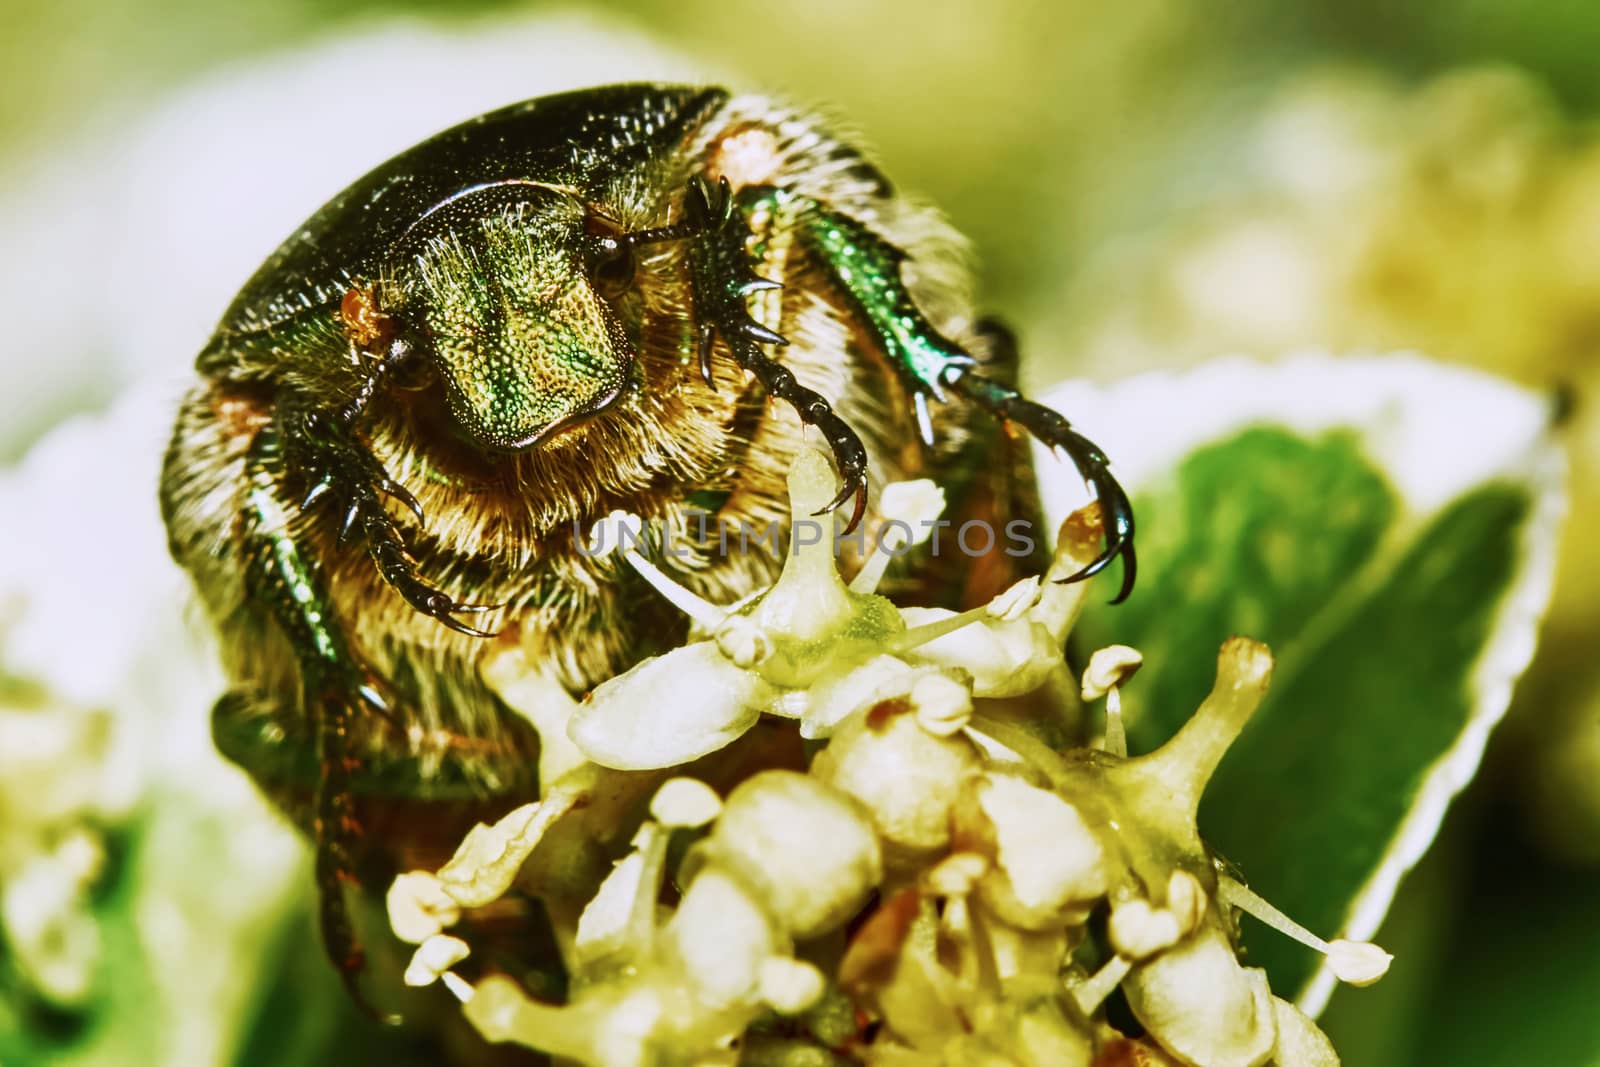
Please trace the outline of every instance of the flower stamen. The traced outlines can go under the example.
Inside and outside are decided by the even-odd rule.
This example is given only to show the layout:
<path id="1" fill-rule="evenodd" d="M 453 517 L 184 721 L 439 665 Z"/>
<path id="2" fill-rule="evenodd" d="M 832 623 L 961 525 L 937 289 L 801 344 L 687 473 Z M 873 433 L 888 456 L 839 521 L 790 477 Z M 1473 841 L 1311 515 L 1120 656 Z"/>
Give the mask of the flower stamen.
<path id="1" fill-rule="evenodd" d="M 1386 973 L 1393 957 L 1376 944 L 1338 939 L 1328 942 L 1316 936 L 1243 884 L 1224 874 L 1219 876 L 1217 894 L 1220 901 L 1249 914 L 1280 933 L 1324 955 L 1327 959 L 1330 969 L 1341 982 L 1356 986 L 1371 985 Z"/>
<path id="2" fill-rule="evenodd" d="M 1135 674 L 1142 664 L 1142 655 L 1136 650 L 1126 645 L 1112 645 L 1097 651 L 1093 654 L 1083 675 L 1081 687 L 1082 698 L 1086 703 L 1105 696 L 1107 721 L 1103 746 L 1104 750 L 1119 757 L 1127 757 L 1126 736 L 1120 700 L 1119 687 Z"/>

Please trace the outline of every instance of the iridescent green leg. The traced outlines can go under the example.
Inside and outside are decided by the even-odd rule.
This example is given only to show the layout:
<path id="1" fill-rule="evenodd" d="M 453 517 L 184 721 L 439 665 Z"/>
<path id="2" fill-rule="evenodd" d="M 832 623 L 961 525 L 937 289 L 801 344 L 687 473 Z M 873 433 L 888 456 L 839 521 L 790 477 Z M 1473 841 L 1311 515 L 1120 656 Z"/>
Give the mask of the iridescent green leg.
<path id="1" fill-rule="evenodd" d="M 258 432 L 247 457 L 248 488 L 240 523 L 248 589 L 254 602 L 267 605 L 298 659 L 306 711 L 315 725 L 319 773 L 311 811 L 316 850 L 316 877 L 321 900 L 320 925 L 325 946 L 355 1001 L 367 1007 L 357 982 L 365 956 L 352 927 L 344 895 L 345 882 L 353 881 L 352 844 L 360 835 L 349 786 L 358 765 L 350 743 L 353 718 L 368 714 L 388 715 L 388 706 L 374 682 L 350 650 L 331 607 L 320 571 L 297 542 L 292 521 L 296 508 L 283 497 L 281 440 L 276 422 Z"/>
<path id="2" fill-rule="evenodd" d="M 1133 513 L 1126 495 L 1109 470 L 1108 460 L 1098 447 L 1074 430 L 1062 415 L 1026 399 L 1011 385 L 975 373 L 976 359 L 942 334 L 920 312 L 900 276 L 905 254 L 853 219 L 830 210 L 820 203 L 777 190 L 753 192 L 780 200 L 796 219 L 801 239 L 831 275 L 834 283 L 870 327 L 882 349 L 910 386 L 923 441 L 932 443 L 932 425 L 927 406 L 929 397 L 944 403 L 947 388 L 1001 418 L 1021 425 L 1045 445 L 1065 451 L 1102 507 L 1106 533 L 1104 549 L 1097 559 L 1067 581 L 1083 580 L 1099 572 L 1120 556 L 1124 562 L 1123 584 L 1116 601 L 1122 601 L 1131 591 L 1136 571 Z"/>

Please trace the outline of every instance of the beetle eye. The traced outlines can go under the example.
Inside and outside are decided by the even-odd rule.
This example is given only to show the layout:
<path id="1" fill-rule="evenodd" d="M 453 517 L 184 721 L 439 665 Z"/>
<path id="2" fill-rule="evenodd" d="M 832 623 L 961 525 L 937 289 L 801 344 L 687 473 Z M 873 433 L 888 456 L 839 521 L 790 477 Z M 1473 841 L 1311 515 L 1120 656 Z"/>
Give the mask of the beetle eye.
<path id="1" fill-rule="evenodd" d="M 636 267 L 634 248 L 626 233 L 613 221 L 601 215 L 591 214 L 586 223 L 586 230 L 589 236 L 586 259 L 589 276 L 597 292 L 605 299 L 617 299 L 633 284 Z"/>
<path id="2" fill-rule="evenodd" d="M 636 267 L 633 246 L 625 239 L 604 238 L 596 241 L 589 257 L 589 274 L 596 291 L 605 299 L 617 299 L 633 284 Z"/>
<path id="3" fill-rule="evenodd" d="M 417 391 L 428 387 L 434 380 L 435 369 L 432 359 L 419 357 L 406 360 L 398 365 L 391 373 L 391 381 L 396 388 L 407 391 Z"/>

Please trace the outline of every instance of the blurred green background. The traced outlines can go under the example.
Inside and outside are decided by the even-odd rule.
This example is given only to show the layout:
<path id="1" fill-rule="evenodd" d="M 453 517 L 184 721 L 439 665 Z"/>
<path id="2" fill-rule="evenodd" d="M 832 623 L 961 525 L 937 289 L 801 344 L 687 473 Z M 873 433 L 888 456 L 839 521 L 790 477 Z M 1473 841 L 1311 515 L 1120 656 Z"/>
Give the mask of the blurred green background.
<path id="1" fill-rule="evenodd" d="M 1600 377 L 1600 101 L 1600 7 L 1591 0 L 1431 0 L 1427 3 L 1153 0 L 902 4 L 829 0 L 805 6 L 666 0 L 570 5 L 293 0 L 64 2 L 53 5 L 6 3 L 0 43 L 0 187 L 24 186 L 61 145 L 108 144 L 184 86 L 334 38 L 352 40 L 399 24 L 488 37 L 553 11 L 585 19 L 676 54 L 679 68 L 822 107 L 859 133 L 903 191 L 938 204 L 972 240 L 982 301 L 1018 324 L 1036 386 L 1075 373 L 1106 380 L 1238 349 L 1265 356 L 1296 347 L 1411 349 L 1496 371 L 1575 400 L 1567 429 L 1573 449 L 1573 512 L 1546 641 L 1477 782 L 1449 818 L 1439 846 L 1408 883 L 1380 940 L 1400 957 L 1383 985 L 1336 995 L 1327 1025 L 1350 1064 L 1600 1064 L 1600 666 L 1600 558 L 1587 531 L 1600 512 L 1600 424 L 1591 411 Z M 6 417 L 0 454 L 11 459 L 62 414 L 101 407 L 120 383 L 114 374 L 64 389 Z M 346 110 L 355 124 L 385 105 L 387 83 L 424 84 L 439 73 L 409 57 L 342 99 L 284 104 Z M 13 370 L 51 354 L 12 350 L 3 359 Z M 190 352 L 172 350 L 169 375 L 181 374 Z M 169 165 L 180 172 L 196 161 L 175 151 Z M 202 320 L 221 309 L 197 295 Z"/>

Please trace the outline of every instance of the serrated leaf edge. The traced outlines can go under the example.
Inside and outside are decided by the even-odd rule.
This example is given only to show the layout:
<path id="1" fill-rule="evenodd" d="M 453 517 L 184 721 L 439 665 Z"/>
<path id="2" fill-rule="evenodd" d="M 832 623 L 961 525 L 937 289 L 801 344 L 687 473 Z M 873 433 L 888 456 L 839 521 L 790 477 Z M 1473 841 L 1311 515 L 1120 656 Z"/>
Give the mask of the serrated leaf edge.
<path id="1" fill-rule="evenodd" d="M 1361 941 L 1374 937 L 1405 876 L 1420 860 L 1434 840 L 1451 802 L 1475 777 L 1492 730 L 1502 720 L 1510 704 L 1513 687 L 1534 657 L 1538 632 L 1553 593 L 1560 528 L 1566 512 L 1564 451 L 1547 440 L 1535 444 L 1515 480 L 1535 487 L 1534 508 L 1523 525 L 1519 570 L 1503 598 L 1488 643 L 1482 648 L 1472 672 L 1473 709 L 1457 741 L 1427 770 L 1413 803 L 1374 871 L 1355 895 L 1348 910 L 1342 936 Z M 1338 982 L 1323 962 L 1295 1000 L 1299 1009 L 1315 1019 L 1325 1008 Z"/>
<path id="2" fill-rule="evenodd" d="M 1518 570 L 1501 601 L 1490 636 L 1471 671 L 1473 707 L 1461 735 L 1427 770 L 1413 802 L 1377 866 L 1352 899 L 1340 936 L 1361 940 L 1374 936 L 1403 880 L 1432 844 L 1450 804 L 1477 773 L 1490 733 L 1507 712 L 1513 687 L 1533 659 L 1539 629 L 1553 592 L 1560 527 L 1566 512 L 1566 456 L 1545 427 L 1524 437 L 1525 446 L 1447 492 L 1432 484 L 1421 493 L 1409 478 L 1393 482 L 1404 512 L 1397 520 L 1413 532 L 1466 492 L 1501 478 L 1534 488 L 1534 508 L 1523 524 Z M 1174 397 L 1196 378 L 1211 377 L 1214 381 L 1283 378 L 1299 370 L 1314 376 L 1383 374 L 1398 383 L 1424 374 L 1451 378 L 1471 388 L 1499 387 L 1510 400 L 1519 392 L 1523 419 L 1536 416 L 1539 397 L 1515 384 L 1474 369 L 1437 362 L 1415 352 L 1332 354 L 1315 349 L 1266 360 L 1233 354 L 1184 371 L 1153 371 L 1111 385 L 1071 382 L 1046 391 L 1044 402 L 1065 412 L 1082 432 L 1104 445 L 1116 473 L 1119 439 L 1139 430 L 1127 424 L 1125 405 L 1104 405 L 1117 392 L 1126 398 L 1164 379 L 1174 385 Z M 1241 403 L 1234 415 L 1218 408 L 1200 411 L 1185 427 L 1163 419 L 1161 432 L 1179 441 L 1165 445 L 1171 468 L 1192 452 L 1254 425 L 1278 425 L 1299 433 L 1320 434 L 1346 426 L 1359 432 L 1376 469 L 1395 479 L 1371 423 L 1308 404 L 1278 406 L 1281 397 L 1266 403 L 1263 389 L 1241 392 Z M 1089 499 L 1069 475 L 1040 449 L 1035 457 L 1047 515 L 1056 520 Z M 1338 982 L 1325 963 L 1319 966 L 1296 998 L 1299 1009 L 1314 1018 L 1324 1010 Z M 1131 492 L 1164 472 L 1146 466 L 1123 480 Z"/>

